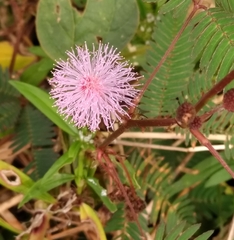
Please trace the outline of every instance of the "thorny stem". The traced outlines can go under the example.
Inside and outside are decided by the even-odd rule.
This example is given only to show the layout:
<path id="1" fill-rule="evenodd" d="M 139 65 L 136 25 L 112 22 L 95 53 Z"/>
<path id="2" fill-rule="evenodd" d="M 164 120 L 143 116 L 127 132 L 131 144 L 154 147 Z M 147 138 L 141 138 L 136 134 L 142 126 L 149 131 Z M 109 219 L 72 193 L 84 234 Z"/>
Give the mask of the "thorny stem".
<path id="1" fill-rule="evenodd" d="M 123 168 L 125 173 L 126 173 L 128 179 L 131 187 L 134 194 L 136 195 L 134 186 L 132 180 L 126 167 L 122 159 L 122 157 L 117 155 L 113 150 L 109 149 L 108 150 L 104 152 L 107 154 L 110 154 L 115 155 L 116 159 L 119 161 Z"/>
<path id="2" fill-rule="evenodd" d="M 175 46 L 178 40 L 189 23 L 198 9 L 202 8 L 204 7 L 200 5 L 195 2 L 194 3 L 194 7 L 192 11 L 189 15 L 179 31 L 171 43 L 169 47 L 157 65 L 154 70 L 151 74 L 141 90 L 138 96 L 134 99 L 133 103 L 134 105 L 129 109 L 129 113 L 130 117 L 134 112 L 137 105 L 138 106 L 139 103 L 143 95 L 152 81 L 159 70 Z"/>
<path id="3" fill-rule="evenodd" d="M 211 98 L 224 89 L 234 78 L 234 70 L 231 71 L 231 72 L 220 81 L 211 88 L 207 93 L 203 95 L 200 99 L 195 105 L 196 112 L 198 112 L 208 101 Z"/>
<path id="4" fill-rule="evenodd" d="M 156 118 L 154 119 L 133 120 L 129 120 L 123 124 L 114 132 L 107 138 L 106 138 L 104 142 L 99 145 L 98 148 L 102 149 L 106 147 L 119 136 L 127 129 L 133 127 L 167 127 L 176 123 L 176 120 L 173 118 Z"/>
<path id="5" fill-rule="evenodd" d="M 101 152 L 101 155 L 100 155 L 100 151 L 97 157 L 97 158 L 99 162 L 102 166 L 103 167 L 107 169 L 107 173 L 108 171 L 111 177 L 112 176 L 114 181 L 115 181 L 119 188 L 123 194 L 129 208 L 132 213 L 133 217 L 134 217 L 134 221 L 135 221 L 139 229 L 142 236 L 143 237 L 145 238 L 145 235 L 140 224 L 138 220 L 137 215 L 135 212 L 128 196 L 125 189 L 124 188 L 118 177 L 118 175 L 114 167 L 113 166 L 112 168 L 113 164 L 109 158 L 109 156 L 103 152 Z M 102 162 L 102 157 L 105 161 L 109 166 L 106 167 Z M 100 156 L 101 156 L 102 156 L 101 159 L 100 160 Z"/>
<path id="6" fill-rule="evenodd" d="M 198 139 L 201 144 L 208 148 L 208 149 L 211 153 L 220 163 L 224 168 L 231 176 L 234 180 L 234 172 L 232 170 L 220 155 L 213 147 L 212 145 L 206 137 L 197 129 L 190 129 L 190 132 Z"/>

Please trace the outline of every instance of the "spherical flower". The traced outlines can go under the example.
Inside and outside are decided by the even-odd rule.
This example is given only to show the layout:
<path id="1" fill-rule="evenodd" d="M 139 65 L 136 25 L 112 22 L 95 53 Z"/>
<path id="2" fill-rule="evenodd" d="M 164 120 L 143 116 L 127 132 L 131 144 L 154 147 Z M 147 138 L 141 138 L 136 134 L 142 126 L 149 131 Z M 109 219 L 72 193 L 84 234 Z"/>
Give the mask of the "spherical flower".
<path id="1" fill-rule="evenodd" d="M 68 56 L 67 61 L 59 60 L 52 71 L 53 77 L 49 82 L 52 86 L 52 90 L 50 92 L 51 97 L 55 100 L 55 106 L 57 106 L 60 114 L 64 115 L 66 120 L 70 117 L 75 126 L 79 127 L 84 127 L 86 126 L 92 131 L 99 129 L 99 125 L 102 119 L 107 129 L 113 129 L 113 125 L 116 120 L 120 121 L 124 115 L 129 117 L 126 111 L 130 106 L 133 106 L 132 100 L 136 97 L 139 91 L 134 88 L 138 85 L 130 84 L 139 78 L 132 70 L 132 66 L 128 66 L 128 62 L 124 61 L 122 57 L 116 51 L 113 47 L 110 48 L 108 44 L 103 45 L 100 42 L 97 51 L 93 45 L 93 50 L 89 51 L 86 44 L 82 47 L 76 46 L 76 52 L 73 50 L 65 52 Z"/>

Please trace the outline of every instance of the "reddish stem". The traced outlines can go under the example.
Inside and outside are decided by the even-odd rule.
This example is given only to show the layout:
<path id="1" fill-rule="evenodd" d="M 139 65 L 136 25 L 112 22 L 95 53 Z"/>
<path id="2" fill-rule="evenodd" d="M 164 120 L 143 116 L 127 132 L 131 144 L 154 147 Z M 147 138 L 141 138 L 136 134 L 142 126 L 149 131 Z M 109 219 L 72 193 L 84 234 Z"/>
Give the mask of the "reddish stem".
<path id="1" fill-rule="evenodd" d="M 129 120 L 123 124 L 114 132 L 108 137 L 106 138 L 104 142 L 101 143 L 98 147 L 98 148 L 102 149 L 106 147 L 119 136 L 127 129 L 133 127 L 167 127 L 176 123 L 176 120 L 173 118 L 155 118 L 157 119 L 152 119 L 134 120 Z"/>
<path id="2" fill-rule="evenodd" d="M 124 171 L 126 174 L 129 181 L 129 183 L 131 187 L 132 191 L 134 194 L 135 196 L 136 194 L 135 189 L 130 175 L 121 157 L 120 156 L 116 156 L 117 159 L 120 163 L 124 170 Z"/>
<path id="3" fill-rule="evenodd" d="M 197 113 L 208 101 L 211 98 L 224 89 L 234 78 L 234 70 L 233 70 L 220 81 L 216 84 L 205 94 L 204 94 L 196 104 L 195 107 Z"/>
<path id="4" fill-rule="evenodd" d="M 201 144 L 208 148 L 208 149 L 211 153 L 220 163 L 224 168 L 231 176 L 234 180 L 234 173 L 233 171 L 228 165 L 225 161 L 220 155 L 213 147 L 212 145 L 206 137 L 197 129 L 190 129 L 190 132 L 198 139 Z"/>
<path id="5" fill-rule="evenodd" d="M 116 183 L 123 194 L 127 204 L 129 207 L 130 211 L 131 211 L 135 221 L 139 229 L 142 236 L 143 237 L 145 238 L 145 235 L 140 224 L 138 220 L 137 215 L 134 210 L 131 202 L 126 192 L 126 191 L 123 186 L 119 179 L 118 175 L 115 169 L 115 167 L 113 167 L 113 164 L 109 158 L 109 156 L 103 152 L 102 151 L 102 156 L 105 161 L 108 165 L 110 167 L 105 167 L 109 173 L 110 175 Z M 101 159 L 98 159 L 102 166 L 104 166 L 104 165 L 101 161 Z"/>
<path id="6" fill-rule="evenodd" d="M 173 118 L 157 118 L 155 119 L 150 119 L 134 120 L 130 120 L 128 121 L 126 126 L 127 128 L 136 127 L 167 127 L 171 125 L 176 124 L 176 120 Z"/>

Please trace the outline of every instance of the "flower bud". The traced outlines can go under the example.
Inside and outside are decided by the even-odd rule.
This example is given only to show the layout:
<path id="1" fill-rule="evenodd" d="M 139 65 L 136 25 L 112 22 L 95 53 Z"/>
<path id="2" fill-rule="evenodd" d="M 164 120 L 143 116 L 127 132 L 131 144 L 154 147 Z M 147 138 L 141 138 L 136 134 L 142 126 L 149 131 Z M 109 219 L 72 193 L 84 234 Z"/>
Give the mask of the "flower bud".
<path id="1" fill-rule="evenodd" d="M 227 111 L 234 112 L 234 89 L 231 89 L 227 91 L 224 95 L 223 102 L 223 106 Z"/>
<path id="2" fill-rule="evenodd" d="M 194 107 L 191 103 L 187 102 L 184 102 L 186 103 L 181 104 L 178 108 L 176 112 L 176 120 L 178 124 L 179 125 L 183 128 L 184 128 L 188 127 L 190 123 L 192 123 L 196 115 L 196 111 Z"/>

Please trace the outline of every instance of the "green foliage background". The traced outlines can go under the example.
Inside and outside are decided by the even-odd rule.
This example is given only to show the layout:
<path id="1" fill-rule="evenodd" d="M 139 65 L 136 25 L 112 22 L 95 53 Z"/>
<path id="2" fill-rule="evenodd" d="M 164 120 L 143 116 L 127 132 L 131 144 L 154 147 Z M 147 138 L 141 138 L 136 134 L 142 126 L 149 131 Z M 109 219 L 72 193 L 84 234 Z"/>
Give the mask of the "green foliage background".
<path id="1" fill-rule="evenodd" d="M 53 0 L 40 0 L 37 6 L 36 19 L 36 32 L 39 44 L 28 49 L 33 54 L 38 56 L 39 60 L 25 69 L 17 80 L 11 80 L 7 69 L 0 71 L 0 133 L 2 137 L 12 136 L 13 141 L 12 148 L 15 152 L 30 144 L 30 153 L 33 159 L 23 172 L 34 169 L 30 177 L 35 181 L 22 192 L 25 196 L 23 203 L 33 199 L 41 199 L 48 203 L 53 200 L 47 195 L 50 190 L 64 184 L 76 183 L 77 191 L 81 196 L 87 192 L 91 195 L 94 203 L 93 210 L 102 204 L 113 213 L 104 228 L 106 233 L 117 232 L 116 239 L 140 239 L 140 233 L 136 223 L 128 221 L 123 203 L 114 204 L 108 197 L 102 195 L 102 191 L 108 188 L 108 180 L 96 174 L 97 166 L 84 154 L 94 149 L 93 142 L 84 140 L 84 136 L 92 136 L 86 129 L 78 130 L 63 120 L 63 117 L 58 115 L 48 94 L 49 88 L 45 83 L 50 74 L 54 60 L 65 59 L 67 50 L 86 42 L 90 48 L 101 41 L 117 47 L 122 53 L 144 76 L 143 82 L 147 79 L 166 51 L 183 24 L 193 1 L 181 0 L 127 0 L 89 0 L 85 1 Z M 140 197 L 146 201 L 146 208 L 139 216 L 139 221 L 144 231 L 154 240 L 187 240 L 192 239 L 201 240 L 212 239 L 213 230 L 217 229 L 216 239 L 226 239 L 228 232 L 227 228 L 231 221 L 234 211 L 234 200 L 233 181 L 216 160 L 207 152 L 195 153 L 182 171 L 177 171 L 189 153 L 125 147 L 125 153 L 128 158 L 128 171 L 141 188 L 137 190 Z M 160 116 L 169 116 L 174 117 L 177 107 L 186 100 L 195 103 L 202 95 L 234 68 L 234 0 L 215 0 L 215 7 L 200 12 L 193 18 L 144 95 L 139 107 L 139 111 L 142 117 L 149 118 Z M 214 114 L 201 130 L 204 134 L 221 134 L 226 136 L 226 140 L 220 143 L 225 145 L 225 150 L 221 153 L 232 169 L 234 169 L 233 131 L 234 115 L 227 112 Z M 168 146 L 173 145 L 173 139 L 166 140 L 152 140 L 153 144 Z M 186 135 L 187 140 L 182 147 L 191 143 L 189 133 L 176 127 L 172 131 Z M 216 105 L 216 101 L 210 101 L 200 112 L 207 111 Z M 61 152 L 54 151 L 55 141 L 60 136 Z M 117 166 L 122 183 L 127 184 L 125 175 L 121 171 L 121 166 Z M 168 129 L 149 129 L 153 132 L 166 132 Z M 66 169 L 68 165 L 71 171 L 59 173 L 59 169 Z M 0 225 L 12 231 L 5 223 L 0 221 Z M 232 82 L 224 91 L 234 86 Z M 146 138 L 143 143 L 150 143 Z M 134 129 L 136 133 L 142 129 Z M 133 138 L 134 143 L 139 141 Z M 2 239 L 7 239 L 1 234 Z"/>

